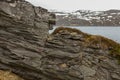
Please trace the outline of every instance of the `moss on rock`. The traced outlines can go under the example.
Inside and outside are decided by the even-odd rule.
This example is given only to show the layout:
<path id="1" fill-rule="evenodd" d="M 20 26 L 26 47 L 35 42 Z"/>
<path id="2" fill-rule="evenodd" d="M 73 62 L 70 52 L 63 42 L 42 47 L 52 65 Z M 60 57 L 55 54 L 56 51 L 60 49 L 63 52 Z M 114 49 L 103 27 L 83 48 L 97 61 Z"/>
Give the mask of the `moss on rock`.
<path id="1" fill-rule="evenodd" d="M 75 36 L 79 35 L 83 35 L 85 39 L 84 38 L 83 44 L 85 47 L 96 48 L 94 49 L 98 48 L 96 49 L 108 50 L 110 54 L 111 55 L 120 59 L 120 44 L 112 40 L 99 35 L 93 35 L 85 33 L 79 30 L 74 28 L 62 27 L 58 27 L 58 28 L 54 30 L 54 31 L 51 35 L 59 34 L 64 33 L 66 33 L 72 35 L 73 32 L 74 36 L 77 35 Z"/>

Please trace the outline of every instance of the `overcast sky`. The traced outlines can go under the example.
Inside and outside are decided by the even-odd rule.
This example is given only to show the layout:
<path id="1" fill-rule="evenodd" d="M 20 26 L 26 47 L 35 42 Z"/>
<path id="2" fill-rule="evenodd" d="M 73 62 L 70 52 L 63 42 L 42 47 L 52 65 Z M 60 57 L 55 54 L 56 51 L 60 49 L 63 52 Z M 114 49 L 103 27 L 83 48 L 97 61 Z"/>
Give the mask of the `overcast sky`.
<path id="1" fill-rule="evenodd" d="M 26 0 L 37 6 L 41 6 L 48 9 L 55 9 L 59 11 L 74 11 L 79 9 L 86 10 L 97 10 L 98 11 L 112 9 L 120 9 L 120 0 Z"/>

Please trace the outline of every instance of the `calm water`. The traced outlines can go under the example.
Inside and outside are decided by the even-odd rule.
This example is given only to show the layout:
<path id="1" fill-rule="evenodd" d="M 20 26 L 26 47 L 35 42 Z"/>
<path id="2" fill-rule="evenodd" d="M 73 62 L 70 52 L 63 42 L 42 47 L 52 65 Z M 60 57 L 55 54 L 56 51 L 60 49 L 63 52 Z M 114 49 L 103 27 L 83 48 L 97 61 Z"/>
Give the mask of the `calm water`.
<path id="1" fill-rule="evenodd" d="M 69 26 L 69 27 L 74 28 L 76 28 L 86 33 L 89 33 L 95 35 L 101 35 L 108 38 L 120 43 L 120 27 L 73 27 Z M 54 27 L 54 29 L 49 31 L 51 34 L 52 30 L 53 32 L 56 27 Z M 67 27 L 67 26 L 66 25 L 66 27 Z"/>

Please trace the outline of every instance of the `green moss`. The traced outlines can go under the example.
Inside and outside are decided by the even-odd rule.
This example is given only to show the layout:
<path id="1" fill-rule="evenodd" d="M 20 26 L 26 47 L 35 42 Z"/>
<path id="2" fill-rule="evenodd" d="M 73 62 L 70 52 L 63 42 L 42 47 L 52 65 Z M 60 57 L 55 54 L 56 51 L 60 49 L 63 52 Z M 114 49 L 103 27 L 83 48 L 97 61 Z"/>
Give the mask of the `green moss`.
<path id="1" fill-rule="evenodd" d="M 86 37 L 85 42 L 86 46 L 97 45 L 95 44 L 100 45 L 98 46 L 102 49 L 109 49 L 111 47 L 115 46 L 115 48 L 117 44 L 119 44 L 114 41 L 104 37 L 97 35 L 91 35 L 88 37 Z"/>
<path id="2" fill-rule="evenodd" d="M 118 44 L 117 44 L 112 47 L 114 48 L 110 50 L 110 53 L 115 56 L 120 56 L 120 45 Z"/>
<path id="3" fill-rule="evenodd" d="M 110 55 L 111 55 L 117 59 L 118 59 L 118 63 L 120 64 L 120 44 L 114 41 L 104 37 L 100 36 L 96 35 L 98 36 L 94 35 L 90 35 L 92 36 L 86 38 L 86 40 L 85 44 L 88 46 L 94 45 L 98 44 L 99 45 L 101 49 L 109 50 L 110 51 Z"/>
<path id="4" fill-rule="evenodd" d="M 115 44 L 117 45 L 113 45 L 113 49 L 110 50 L 110 54 L 117 59 L 119 64 L 120 64 L 120 44 Z"/>
<path id="5" fill-rule="evenodd" d="M 120 66 L 120 57 L 116 58 L 118 59 L 118 63 Z"/>

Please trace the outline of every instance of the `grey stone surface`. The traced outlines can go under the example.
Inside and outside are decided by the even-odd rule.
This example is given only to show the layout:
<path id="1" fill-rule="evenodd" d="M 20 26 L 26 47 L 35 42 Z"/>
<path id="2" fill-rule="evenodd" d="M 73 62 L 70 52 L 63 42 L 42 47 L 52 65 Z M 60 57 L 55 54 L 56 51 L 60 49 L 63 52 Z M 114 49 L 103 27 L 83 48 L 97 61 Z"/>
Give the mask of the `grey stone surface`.
<path id="1" fill-rule="evenodd" d="M 99 48 L 94 46 L 94 48 L 89 45 L 90 46 L 85 46 L 85 40 L 86 34 L 73 29 L 65 30 L 64 29 L 56 33 L 50 35 L 48 34 L 49 26 L 49 20 L 53 17 L 47 10 L 40 7 L 36 7 L 29 3 L 23 0 L 24 1 L 19 1 L 12 3 L 4 2 L 0 2 L 0 70 L 7 70 L 12 72 L 20 76 L 26 80 L 116 80 L 114 79 L 119 80 L 120 72 L 120 66 L 117 61 L 116 58 L 113 57 L 108 54 L 109 50 L 107 49 L 102 49 L 99 45 Z"/>

